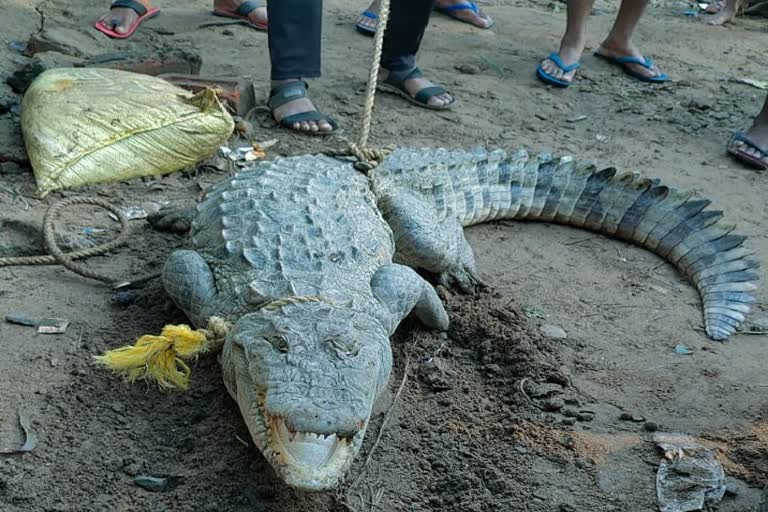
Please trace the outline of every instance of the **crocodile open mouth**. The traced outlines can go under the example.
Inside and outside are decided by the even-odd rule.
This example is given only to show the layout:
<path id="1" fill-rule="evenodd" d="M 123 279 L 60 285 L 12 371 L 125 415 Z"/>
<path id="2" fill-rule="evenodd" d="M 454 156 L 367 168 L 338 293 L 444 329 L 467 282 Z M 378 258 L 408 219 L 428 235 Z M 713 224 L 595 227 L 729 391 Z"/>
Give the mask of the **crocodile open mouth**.
<path id="1" fill-rule="evenodd" d="M 273 418 L 268 421 L 273 456 L 283 471 L 286 482 L 290 485 L 308 490 L 319 490 L 333 488 L 340 482 L 355 454 L 353 439 L 339 436 L 335 434 L 318 434 L 310 432 L 292 432 L 281 418 Z"/>

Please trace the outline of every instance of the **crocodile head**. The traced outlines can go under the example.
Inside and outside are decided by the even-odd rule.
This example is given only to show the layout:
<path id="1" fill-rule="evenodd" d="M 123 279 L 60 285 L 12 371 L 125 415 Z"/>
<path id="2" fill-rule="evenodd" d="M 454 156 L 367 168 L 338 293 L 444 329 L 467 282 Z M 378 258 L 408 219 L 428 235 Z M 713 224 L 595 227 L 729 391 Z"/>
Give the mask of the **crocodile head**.
<path id="1" fill-rule="evenodd" d="M 279 476 L 290 486 L 304 490 L 317 491 L 332 489 L 341 482 L 360 448 L 375 399 L 388 382 L 392 361 L 387 331 L 371 315 L 320 302 L 306 302 L 287 305 L 271 311 L 263 310 L 245 315 L 238 320 L 227 337 L 222 356 L 224 379 L 229 392 L 237 402 L 254 442 Z"/>

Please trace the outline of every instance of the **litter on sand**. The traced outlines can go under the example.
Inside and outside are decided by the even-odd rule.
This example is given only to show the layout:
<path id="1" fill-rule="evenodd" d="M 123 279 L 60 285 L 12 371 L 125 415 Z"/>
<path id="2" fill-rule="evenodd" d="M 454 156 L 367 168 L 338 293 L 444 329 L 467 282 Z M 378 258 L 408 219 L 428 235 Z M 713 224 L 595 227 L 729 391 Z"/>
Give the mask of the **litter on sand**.
<path id="1" fill-rule="evenodd" d="M 36 448 L 38 444 L 38 439 L 36 433 L 33 429 L 29 417 L 19 411 L 18 416 L 18 420 L 24 434 L 25 440 L 21 448 L 1 451 L 0 454 L 7 455 L 30 452 Z"/>
<path id="2" fill-rule="evenodd" d="M 37 332 L 43 334 L 60 334 L 65 332 L 70 322 L 66 319 L 56 318 L 45 318 L 38 321 L 37 326 Z"/>
<path id="3" fill-rule="evenodd" d="M 658 504 L 661 512 L 689 512 L 702 510 L 706 507 L 716 507 L 723 497 L 726 490 L 724 469 L 715 458 L 713 451 L 699 444 L 691 436 L 680 434 L 658 433 L 653 436 L 653 441 L 664 453 L 658 469 L 656 481 Z"/>

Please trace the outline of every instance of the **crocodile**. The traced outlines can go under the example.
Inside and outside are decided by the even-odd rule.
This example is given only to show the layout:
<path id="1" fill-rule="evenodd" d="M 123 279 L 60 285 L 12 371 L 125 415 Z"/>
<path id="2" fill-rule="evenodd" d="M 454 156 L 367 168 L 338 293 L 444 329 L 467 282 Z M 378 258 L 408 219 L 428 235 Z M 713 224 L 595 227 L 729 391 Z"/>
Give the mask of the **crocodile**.
<path id="1" fill-rule="evenodd" d="M 332 489 L 341 483 L 361 446 L 376 398 L 387 385 L 393 363 L 389 339 L 403 319 L 411 314 L 428 329 L 447 330 L 449 318 L 431 281 L 469 293 L 483 286 L 462 227 L 502 219 L 543 221 L 576 226 L 635 243 L 660 255 L 689 277 L 702 295 L 706 333 L 713 339 L 724 340 L 735 331 L 755 301 L 757 263 L 743 246 L 746 237 L 733 234 L 734 226 L 721 223 L 723 212 L 707 210 L 710 201 L 661 185 L 659 181 L 563 156 L 494 150 L 399 149 L 367 177 L 357 172 L 349 162 L 317 154 L 264 160 L 213 186 L 195 209 L 189 235 L 190 249 L 174 251 L 164 265 L 161 277 L 167 293 L 196 326 L 204 326 L 211 316 L 220 316 L 232 324 L 222 349 L 221 362 L 225 386 L 237 403 L 254 442 L 279 477 L 291 487 L 313 491 Z M 180 218 L 163 213 L 152 220 L 159 228 Z"/>

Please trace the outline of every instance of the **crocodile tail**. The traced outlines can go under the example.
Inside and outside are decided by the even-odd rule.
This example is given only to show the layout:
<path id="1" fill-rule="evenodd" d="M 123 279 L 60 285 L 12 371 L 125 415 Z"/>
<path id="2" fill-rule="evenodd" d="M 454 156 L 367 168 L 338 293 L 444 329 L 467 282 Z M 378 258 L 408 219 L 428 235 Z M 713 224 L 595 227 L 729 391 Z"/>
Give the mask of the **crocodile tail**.
<path id="1" fill-rule="evenodd" d="M 756 301 L 753 294 L 759 278 L 757 273 L 758 263 L 750 258 L 751 253 L 743 247 L 745 237 L 733 234 L 734 226 L 722 223 L 723 212 L 709 209 L 710 201 L 660 184 L 659 180 L 643 178 L 634 173 L 619 174 L 615 168 L 599 169 L 589 162 L 575 162 L 569 157 L 555 158 L 545 154 L 531 158 L 523 151 L 499 160 L 476 163 L 479 180 L 452 177 L 455 209 L 463 226 L 502 218 L 560 223 L 580 227 L 645 247 L 668 261 L 692 280 L 702 296 L 706 332 L 714 340 L 724 340 L 734 333 Z M 494 173 L 482 166 L 494 167 Z"/>

